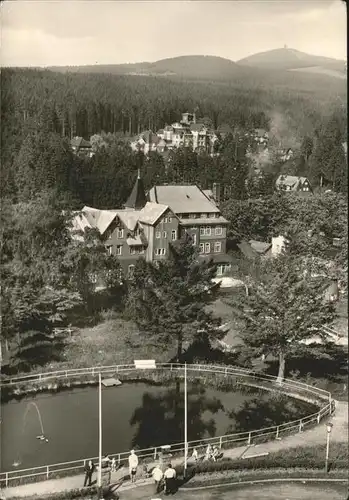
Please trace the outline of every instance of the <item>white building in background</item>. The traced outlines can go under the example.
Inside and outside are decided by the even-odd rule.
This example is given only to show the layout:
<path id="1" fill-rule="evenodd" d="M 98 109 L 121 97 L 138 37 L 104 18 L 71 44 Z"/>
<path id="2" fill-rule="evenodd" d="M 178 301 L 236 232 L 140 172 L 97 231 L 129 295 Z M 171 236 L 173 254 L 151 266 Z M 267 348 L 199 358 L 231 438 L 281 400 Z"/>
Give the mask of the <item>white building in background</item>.
<path id="1" fill-rule="evenodd" d="M 272 256 L 277 256 L 281 254 L 285 247 L 287 241 L 285 237 L 281 235 L 280 235 L 276 237 L 272 237 L 272 252 L 271 250 Z"/>
<path id="2" fill-rule="evenodd" d="M 190 147 L 195 151 L 205 151 L 213 156 L 214 152 L 214 145 L 218 138 L 217 134 L 203 123 L 197 122 L 195 114 L 187 113 L 183 113 L 181 121 L 168 125 L 154 133 L 150 130 L 146 131 L 135 137 L 131 143 L 131 148 L 135 151 L 142 151 L 145 155 L 152 151 L 162 152 L 184 146 Z"/>

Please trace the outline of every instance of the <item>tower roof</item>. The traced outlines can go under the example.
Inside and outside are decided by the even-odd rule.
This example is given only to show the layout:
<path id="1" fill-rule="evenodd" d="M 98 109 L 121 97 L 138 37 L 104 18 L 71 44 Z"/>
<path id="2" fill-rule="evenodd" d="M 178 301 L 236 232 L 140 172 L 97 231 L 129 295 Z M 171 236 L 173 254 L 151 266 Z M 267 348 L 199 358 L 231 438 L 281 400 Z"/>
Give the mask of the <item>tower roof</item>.
<path id="1" fill-rule="evenodd" d="M 147 202 L 147 200 L 144 188 L 143 182 L 140 175 L 140 170 L 138 170 L 137 178 L 131 193 L 128 199 L 125 204 L 125 208 L 128 208 L 136 210 L 140 210 L 144 207 Z"/>

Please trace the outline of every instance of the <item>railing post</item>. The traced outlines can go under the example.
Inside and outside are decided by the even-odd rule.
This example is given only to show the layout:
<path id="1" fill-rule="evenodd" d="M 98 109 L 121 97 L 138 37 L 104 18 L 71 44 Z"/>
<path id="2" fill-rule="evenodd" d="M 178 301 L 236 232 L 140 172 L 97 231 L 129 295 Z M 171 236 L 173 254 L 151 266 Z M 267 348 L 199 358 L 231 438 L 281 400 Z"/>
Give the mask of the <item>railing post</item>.
<path id="1" fill-rule="evenodd" d="M 173 367 L 172 362 L 170 366 L 170 371 L 172 371 Z"/>
<path id="2" fill-rule="evenodd" d="M 40 373 L 39 375 L 39 380 L 40 382 L 42 377 Z"/>
<path id="3" fill-rule="evenodd" d="M 319 425 L 321 417 L 321 413 L 319 411 L 319 414 L 317 416 L 317 422 Z"/>
<path id="4" fill-rule="evenodd" d="M 252 444 L 251 443 L 251 432 L 249 432 L 248 437 L 248 445 Z"/>
<path id="5" fill-rule="evenodd" d="M 96 374 L 95 373 L 94 370 L 94 366 L 92 369 L 92 375 Z"/>
<path id="6" fill-rule="evenodd" d="M 225 368 L 225 378 L 227 375 L 227 368 Z"/>
<path id="7" fill-rule="evenodd" d="M 47 466 L 46 469 L 46 476 L 48 480 L 49 477 L 49 466 Z"/>
<path id="8" fill-rule="evenodd" d="M 8 477 L 8 472 L 6 472 L 5 477 L 5 486 L 8 487 L 9 478 Z"/>
<path id="9" fill-rule="evenodd" d="M 119 453 L 118 455 L 118 465 L 120 465 L 121 461 L 121 457 Z"/>
<path id="10" fill-rule="evenodd" d="M 279 426 L 277 426 L 276 433 L 276 439 L 279 439 Z"/>
<path id="11" fill-rule="evenodd" d="M 302 432 L 303 430 L 303 424 L 302 419 L 300 419 L 299 426 L 299 432 Z"/>
<path id="12" fill-rule="evenodd" d="M 221 450 L 222 446 L 222 435 L 219 439 L 219 447 Z"/>
<path id="13" fill-rule="evenodd" d="M 156 460 L 157 456 L 157 449 L 155 446 L 154 451 L 154 460 Z"/>
<path id="14" fill-rule="evenodd" d="M 67 379 L 68 375 L 68 371 L 65 371 L 65 376 Z"/>

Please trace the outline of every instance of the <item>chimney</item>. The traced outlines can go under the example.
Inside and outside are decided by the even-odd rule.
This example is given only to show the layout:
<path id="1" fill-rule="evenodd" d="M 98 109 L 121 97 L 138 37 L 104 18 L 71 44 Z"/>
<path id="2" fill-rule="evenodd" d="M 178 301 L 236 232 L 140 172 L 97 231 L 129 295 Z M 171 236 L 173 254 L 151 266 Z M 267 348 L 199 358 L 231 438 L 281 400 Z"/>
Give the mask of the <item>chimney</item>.
<path id="1" fill-rule="evenodd" d="M 220 202 L 220 196 L 221 188 L 219 183 L 213 183 L 212 189 L 213 197 L 217 205 L 218 206 Z"/>

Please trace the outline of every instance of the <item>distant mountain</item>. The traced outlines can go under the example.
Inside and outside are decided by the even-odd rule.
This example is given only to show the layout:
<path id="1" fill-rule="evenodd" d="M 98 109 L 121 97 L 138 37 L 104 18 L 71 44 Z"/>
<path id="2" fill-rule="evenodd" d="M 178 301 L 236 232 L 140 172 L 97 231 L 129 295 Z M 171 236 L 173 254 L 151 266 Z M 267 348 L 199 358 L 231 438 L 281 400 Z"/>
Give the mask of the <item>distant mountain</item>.
<path id="1" fill-rule="evenodd" d="M 345 78 L 346 74 L 345 61 L 321 56 L 312 55 L 293 49 L 285 47 L 255 54 L 242 59 L 237 62 L 238 65 L 263 69 L 295 71 L 304 71 L 314 73 L 325 74 L 336 77 Z"/>
<path id="2" fill-rule="evenodd" d="M 232 61 L 221 57 L 196 55 L 192 56 L 182 56 L 160 60 L 152 63 L 148 62 L 144 62 L 131 64 L 105 65 L 100 65 L 55 67 L 48 68 L 54 71 L 92 73 L 106 73 L 119 75 L 126 74 L 131 75 L 154 76 L 175 76 L 190 79 L 228 79 L 234 76 L 238 73 L 245 73 L 245 69 L 240 67 Z"/>
<path id="3" fill-rule="evenodd" d="M 223 57 L 197 55 L 189 56 L 182 56 L 160 60 L 155 62 L 144 62 L 128 64 L 123 64 L 75 66 L 59 66 L 51 67 L 47 69 L 59 72 L 67 72 L 118 75 L 128 75 L 148 77 L 164 77 L 189 81 L 245 82 L 246 80 L 253 81 L 258 85 L 273 85 L 291 86 L 310 90 L 321 85 L 326 86 L 341 78 L 346 78 L 343 62 L 328 58 L 313 56 L 291 49 L 277 49 L 267 52 L 253 55 L 241 60 L 237 63 Z M 292 71 L 292 78 L 289 72 Z"/>

